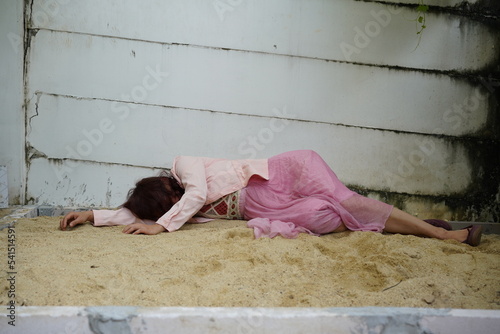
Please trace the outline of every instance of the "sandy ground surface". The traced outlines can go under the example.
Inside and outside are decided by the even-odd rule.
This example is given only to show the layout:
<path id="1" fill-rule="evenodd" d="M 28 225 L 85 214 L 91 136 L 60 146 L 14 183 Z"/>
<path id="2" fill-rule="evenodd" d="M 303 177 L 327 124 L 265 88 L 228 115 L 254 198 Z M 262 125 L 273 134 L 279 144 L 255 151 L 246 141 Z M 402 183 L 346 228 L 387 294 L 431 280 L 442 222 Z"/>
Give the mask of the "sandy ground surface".
<path id="1" fill-rule="evenodd" d="M 10 214 L 14 211 L 14 209 L 8 208 L 4 208 L 0 209 L 0 218 L 1 218 Z"/>
<path id="2" fill-rule="evenodd" d="M 179 231 L 152 236 L 123 234 L 120 227 L 96 227 L 85 225 L 66 232 L 58 230 L 59 217 L 40 217 L 32 219 L 19 219 L 11 234 L 16 234 L 16 267 L 15 298 L 17 305 L 42 306 L 75 305 L 197 306 L 252 307 L 345 307 L 378 306 L 487 309 L 500 309 L 500 235 L 485 235 L 481 245 L 475 248 L 452 241 L 442 241 L 411 236 L 378 234 L 370 232 L 348 232 L 317 237 L 302 234 L 296 239 L 254 239 L 252 230 L 247 228 L 244 221 L 215 221 L 204 224 L 187 225 Z M 2 269 L 0 280 L 0 305 L 9 303 L 7 273 Z M 2 262 L 6 264 L 8 229 L 0 230 Z"/>

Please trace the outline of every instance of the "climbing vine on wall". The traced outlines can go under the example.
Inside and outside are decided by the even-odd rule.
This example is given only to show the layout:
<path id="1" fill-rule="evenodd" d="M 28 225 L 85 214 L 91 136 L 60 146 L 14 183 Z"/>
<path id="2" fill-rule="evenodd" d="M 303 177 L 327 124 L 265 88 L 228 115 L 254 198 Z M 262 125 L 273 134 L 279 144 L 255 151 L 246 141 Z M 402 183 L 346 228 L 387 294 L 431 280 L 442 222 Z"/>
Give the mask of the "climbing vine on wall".
<path id="1" fill-rule="evenodd" d="M 416 25 L 416 33 L 418 36 L 418 41 L 417 45 L 415 49 L 417 48 L 420 42 L 422 35 L 423 32 L 426 27 L 426 14 L 429 10 L 429 6 L 424 3 L 424 0 L 419 0 L 418 5 L 416 9 L 417 12 L 417 16 L 414 21 L 415 21 Z"/>
<path id="2" fill-rule="evenodd" d="M 417 7 L 417 17 L 415 20 L 416 24 L 417 34 L 420 35 L 426 27 L 426 14 L 429 10 L 429 6 L 424 4 L 423 0 L 419 0 L 419 4 Z"/>

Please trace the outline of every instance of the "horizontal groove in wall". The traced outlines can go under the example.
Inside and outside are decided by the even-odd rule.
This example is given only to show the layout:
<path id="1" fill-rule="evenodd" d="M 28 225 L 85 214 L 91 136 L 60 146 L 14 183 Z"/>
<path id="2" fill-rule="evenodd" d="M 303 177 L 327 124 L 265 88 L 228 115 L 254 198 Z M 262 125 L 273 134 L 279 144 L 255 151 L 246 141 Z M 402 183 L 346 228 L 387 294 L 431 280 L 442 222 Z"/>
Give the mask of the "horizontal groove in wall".
<path id="1" fill-rule="evenodd" d="M 164 170 L 170 170 L 170 167 L 160 166 L 148 166 L 115 162 L 106 162 L 84 159 L 62 158 L 57 158 L 45 156 L 38 156 L 29 160 L 41 159 L 53 164 L 64 164 L 67 162 L 71 162 L 85 165 L 86 166 L 116 167 L 135 168 L 152 171 L 151 175 L 153 176 L 157 171 Z M 346 184 L 347 187 L 357 192 L 366 196 L 373 195 L 377 195 L 381 197 L 401 196 L 410 198 L 433 198 L 437 200 L 442 200 L 444 199 L 443 195 L 427 194 L 417 194 L 405 192 L 399 192 L 395 190 L 386 191 L 386 189 L 362 188 L 356 185 Z"/>
<path id="2" fill-rule="evenodd" d="M 349 128 L 361 129 L 400 134 L 408 134 L 423 135 L 432 137 L 462 140 L 470 137 L 466 136 L 455 136 L 440 134 L 401 130 L 385 128 L 379 128 L 355 125 L 314 120 L 310 120 L 275 116 L 261 115 L 256 115 L 241 113 L 218 110 L 200 109 L 188 107 L 167 105 L 128 101 L 103 98 L 87 97 L 52 93 L 40 91 L 36 91 L 35 94 L 38 99 L 43 95 L 55 97 L 60 97 L 77 100 L 98 101 L 118 102 L 120 103 L 172 109 L 179 109 L 203 112 L 227 115 L 269 119 L 278 119 L 296 122 L 319 124 Z M 35 106 L 35 114 L 28 117 L 27 127 L 31 128 L 31 120 L 38 115 L 37 106 Z M 34 98 L 33 96 L 30 101 Z"/>
<path id="3" fill-rule="evenodd" d="M 170 169 L 165 167 L 155 166 L 148 166 L 131 164 L 112 162 L 106 162 L 91 160 L 82 159 L 62 158 L 56 158 L 44 156 L 39 156 L 34 159 L 45 159 L 50 162 L 55 163 L 63 163 L 67 161 L 72 162 L 84 163 L 89 164 L 96 165 L 109 166 L 113 166 L 130 167 L 146 169 L 151 170 L 161 170 Z"/>
<path id="4" fill-rule="evenodd" d="M 486 74 L 481 71 L 468 71 L 429 69 L 414 67 L 409 67 L 394 65 L 371 63 L 333 59 L 305 56 L 290 54 L 268 52 L 264 51 L 230 48 L 204 45 L 169 42 L 165 42 L 125 37 L 90 33 L 74 31 L 68 31 L 43 28 L 28 28 L 27 30 L 35 35 L 40 30 L 51 32 L 71 34 L 121 40 L 162 45 L 166 45 L 205 49 L 226 51 L 242 53 L 260 54 L 264 55 L 284 57 L 330 62 L 354 66 L 371 67 L 387 69 L 398 71 L 413 72 L 418 72 L 433 75 L 441 75 L 456 78 L 471 79 L 469 78 L 476 76 L 479 80 Z"/>

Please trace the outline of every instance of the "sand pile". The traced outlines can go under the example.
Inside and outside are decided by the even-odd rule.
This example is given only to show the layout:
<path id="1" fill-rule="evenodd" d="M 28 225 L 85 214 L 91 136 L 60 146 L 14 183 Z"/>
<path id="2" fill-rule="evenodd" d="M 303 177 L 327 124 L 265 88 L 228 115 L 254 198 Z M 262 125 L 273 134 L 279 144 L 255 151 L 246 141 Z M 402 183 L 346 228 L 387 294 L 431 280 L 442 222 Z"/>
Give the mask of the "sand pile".
<path id="1" fill-rule="evenodd" d="M 318 237 L 302 234 L 296 239 L 254 239 L 252 230 L 247 228 L 244 221 L 215 221 L 205 224 L 187 225 L 178 231 L 151 236 L 122 234 L 122 227 L 93 227 L 87 224 L 65 232 L 58 230 L 59 217 L 39 217 L 34 219 L 20 219 L 15 226 L 17 263 L 16 298 L 17 305 L 43 306 L 78 305 L 192 306 L 257 307 L 343 307 L 376 306 L 500 309 L 500 235 L 485 235 L 481 245 L 475 248 L 455 242 L 398 235 L 386 235 L 369 232 L 349 232 Z M 8 304 L 6 272 L 2 270 L 0 304 Z M 2 254 L 7 258 L 7 228 L 0 232 Z"/>

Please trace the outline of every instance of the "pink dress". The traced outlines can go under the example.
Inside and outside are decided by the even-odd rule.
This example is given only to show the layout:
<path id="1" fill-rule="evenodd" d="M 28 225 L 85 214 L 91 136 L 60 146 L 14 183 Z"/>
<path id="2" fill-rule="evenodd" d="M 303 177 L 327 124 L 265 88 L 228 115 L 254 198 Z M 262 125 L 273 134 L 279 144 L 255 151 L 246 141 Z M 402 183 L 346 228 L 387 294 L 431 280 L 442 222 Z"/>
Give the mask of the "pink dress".
<path id="1" fill-rule="evenodd" d="M 316 152 L 308 150 L 286 152 L 273 157 L 268 160 L 269 180 L 265 180 L 259 177 L 252 177 L 245 188 L 241 192 L 240 197 L 241 205 L 244 209 L 244 218 L 250 220 L 249 226 L 256 228 L 259 224 L 259 218 L 265 218 L 264 226 L 270 222 L 291 223 L 297 227 L 299 232 L 307 231 L 316 234 L 323 234 L 333 232 L 343 222 L 348 229 L 354 231 L 368 231 L 381 232 L 392 210 L 393 206 L 360 195 L 344 186 L 324 160 Z M 252 225 L 252 220 L 258 222 Z"/>
<path id="2" fill-rule="evenodd" d="M 387 204 L 361 196 L 345 187 L 330 168 L 316 152 L 308 150 L 285 152 L 269 159 L 253 160 L 228 160 L 194 157 L 177 157 L 171 172 L 186 191 L 181 200 L 176 204 L 156 222 L 139 220 L 131 211 L 123 207 L 117 210 L 94 210 L 94 226 L 119 225 L 126 225 L 138 222 L 163 225 L 170 232 L 177 230 L 186 222 L 205 222 L 213 218 L 236 219 L 246 218 L 249 227 L 253 228 L 256 237 L 280 235 L 291 238 L 296 237 L 298 233 L 324 234 L 332 232 L 343 222 L 349 230 L 382 232 L 393 207 Z"/>

